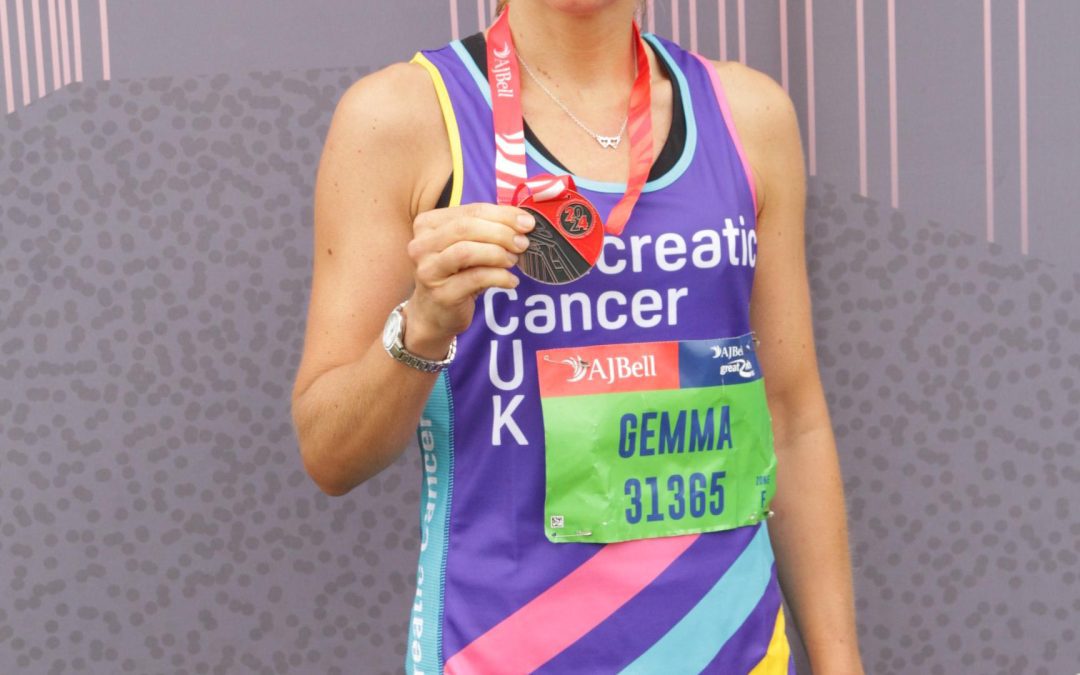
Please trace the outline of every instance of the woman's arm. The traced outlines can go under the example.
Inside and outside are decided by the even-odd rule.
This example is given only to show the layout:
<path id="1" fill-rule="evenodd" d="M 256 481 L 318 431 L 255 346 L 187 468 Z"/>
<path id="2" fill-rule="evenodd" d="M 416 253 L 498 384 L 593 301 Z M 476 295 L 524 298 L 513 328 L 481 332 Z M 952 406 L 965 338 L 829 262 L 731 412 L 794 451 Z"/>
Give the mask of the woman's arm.
<path id="1" fill-rule="evenodd" d="M 806 184 L 804 162 L 796 114 L 788 94 L 769 76 L 734 62 L 715 65 L 728 94 L 734 120 L 753 171 L 758 200 L 756 269 L 750 309 L 751 324 L 761 342 L 758 349 L 772 419 L 777 460 L 777 490 L 772 507 L 776 514 L 767 522 L 777 558 L 779 580 L 816 674 L 862 674 L 857 638 L 844 498 L 835 440 L 817 365 L 805 258 L 804 229 Z"/>
<path id="2" fill-rule="evenodd" d="M 407 296 L 405 348 L 432 360 L 445 358 L 451 338 L 470 324 L 475 294 L 489 286 L 513 287 L 518 281 L 507 269 L 516 260 L 514 237 L 522 227 L 516 221 L 521 209 L 479 204 L 432 210 L 451 170 L 450 147 L 435 90 L 426 71 L 420 65 L 396 64 L 360 79 L 342 95 L 331 121 L 316 178 L 312 285 L 302 356 L 292 393 L 292 418 L 305 469 L 325 493 L 340 496 L 391 464 L 406 446 L 437 377 L 391 359 L 381 344 L 381 330 L 391 309 Z"/>

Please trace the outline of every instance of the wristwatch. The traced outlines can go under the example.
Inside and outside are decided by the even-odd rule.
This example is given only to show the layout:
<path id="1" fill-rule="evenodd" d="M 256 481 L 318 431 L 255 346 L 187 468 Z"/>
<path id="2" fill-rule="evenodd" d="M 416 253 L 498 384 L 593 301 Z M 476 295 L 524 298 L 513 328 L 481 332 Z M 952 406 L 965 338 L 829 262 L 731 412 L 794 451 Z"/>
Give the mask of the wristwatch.
<path id="1" fill-rule="evenodd" d="M 403 311 L 407 304 L 406 300 L 393 309 L 388 317 L 383 329 L 382 340 L 384 347 L 391 357 L 415 369 L 429 373 L 439 372 L 451 364 L 455 357 L 457 340 L 455 336 L 451 341 L 448 354 L 444 359 L 439 361 L 427 359 L 411 353 L 404 348 L 405 318 Z"/>

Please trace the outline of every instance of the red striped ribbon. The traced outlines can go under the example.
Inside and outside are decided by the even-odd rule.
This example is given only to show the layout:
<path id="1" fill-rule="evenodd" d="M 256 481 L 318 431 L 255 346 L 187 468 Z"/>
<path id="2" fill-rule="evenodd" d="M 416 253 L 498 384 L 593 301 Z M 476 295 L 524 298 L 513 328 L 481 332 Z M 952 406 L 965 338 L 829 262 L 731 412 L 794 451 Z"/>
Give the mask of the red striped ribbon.
<path id="1" fill-rule="evenodd" d="M 495 177 L 499 204 L 513 204 L 519 187 L 527 179 L 519 68 L 508 20 L 509 2 L 490 28 L 487 41 L 487 69 L 492 102 L 495 137 Z M 651 79 L 648 59 L 636 19 L 632 24 L 632 35 L 637 59 L 637 74 L 631 92 L 627 129 L 630 139 L 630 171 L 626 191 L 604 221 L 605 232 L 615 235 L 621 234 L 644 187 L 653 161 L 651 110 Z"/>

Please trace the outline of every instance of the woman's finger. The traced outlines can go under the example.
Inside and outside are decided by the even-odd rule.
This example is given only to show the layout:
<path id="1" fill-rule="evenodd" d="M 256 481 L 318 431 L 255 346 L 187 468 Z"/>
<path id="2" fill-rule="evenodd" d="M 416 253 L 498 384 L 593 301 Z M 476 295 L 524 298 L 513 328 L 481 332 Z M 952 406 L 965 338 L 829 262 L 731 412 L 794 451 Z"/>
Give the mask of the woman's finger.
<path id="1" fill-rule="evenodd" d="M 507 268 L 517 263 L 518 255 L 510 252 L 498 244 L 470 241 L 456 241 L 441 252 L 427 255 L 419 262 L 417 270 L 417 280 L 429 286 L 440 285 L 459 272 L 474 267 Z"/>
<path id="2" fill-rule="evenodd" d="M 487 289 L 494 287 L 509 289 L 516 288 L 521 279 L 508 269 L 497 267 L 471 267 L 460 272 L 447 279 L 445 283 L 433 291 L 433 295 L 442 303 L 448 306 L 453 306 L 468 300 Z"/>
<path id="3" fill-rule="evenodd" d="M 528 245 L 528 238 L 518 230 L 503 223 L 470 216 L 464 216 L 444 223 L 439 227 L 428 230 L 419 237 L 428 251 L 440 252 L 459 241 L 472 241 L 499 245 L 506 250 L 513 253 L 522 253 Z"/>

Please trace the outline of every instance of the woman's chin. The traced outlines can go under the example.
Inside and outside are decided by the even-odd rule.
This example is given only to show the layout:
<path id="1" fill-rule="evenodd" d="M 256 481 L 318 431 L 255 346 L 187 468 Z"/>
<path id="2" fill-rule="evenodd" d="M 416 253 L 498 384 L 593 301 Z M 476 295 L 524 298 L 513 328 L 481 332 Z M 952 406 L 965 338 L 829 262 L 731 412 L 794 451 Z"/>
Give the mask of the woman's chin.
<path id="1" fill-rule="evenodd" d="M 636 4 L 632 1 L 624 0 L 527 0 L 539 3 L 552 10 L 575 15 L 590 15 L 622 4 Z M 521 0 L 510 0 L 512 2 Z"/>

